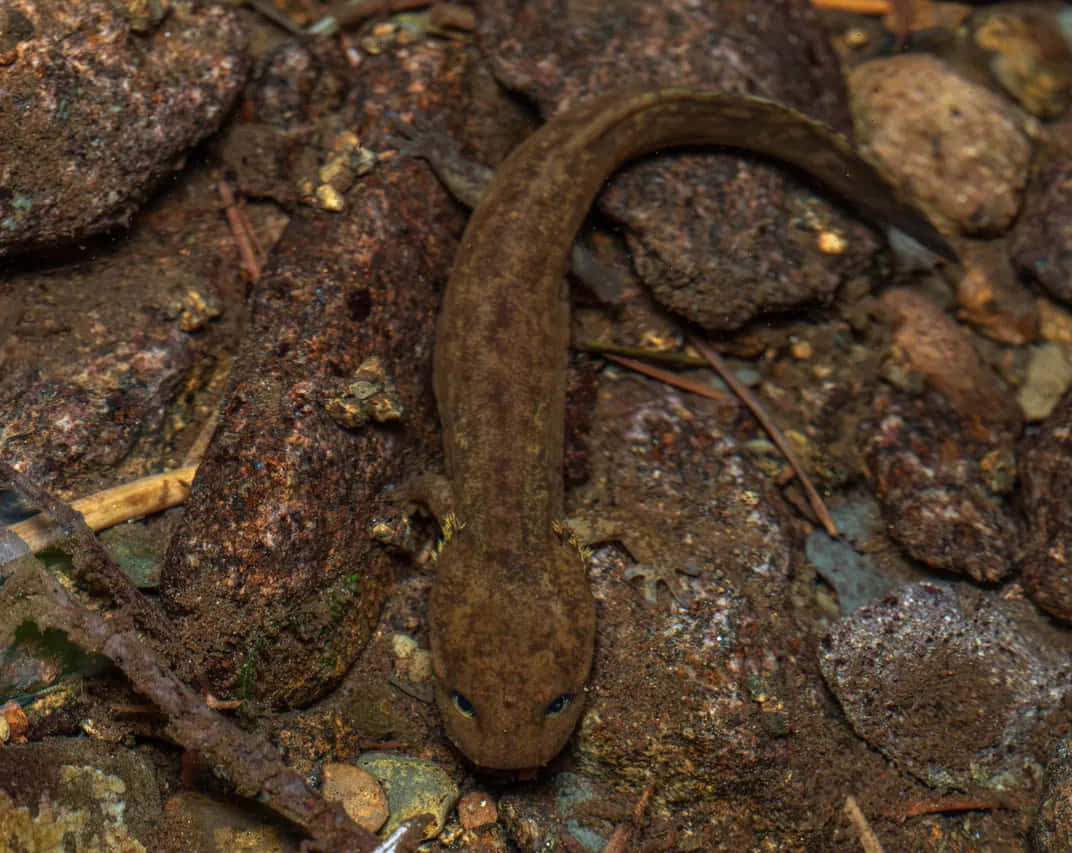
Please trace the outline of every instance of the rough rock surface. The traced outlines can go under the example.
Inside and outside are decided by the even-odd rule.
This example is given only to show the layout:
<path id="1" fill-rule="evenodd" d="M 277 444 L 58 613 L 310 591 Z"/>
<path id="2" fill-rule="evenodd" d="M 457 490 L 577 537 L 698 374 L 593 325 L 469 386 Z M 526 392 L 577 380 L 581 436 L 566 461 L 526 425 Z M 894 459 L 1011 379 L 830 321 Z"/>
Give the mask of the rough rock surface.
<path id="1" fill-rule="evenodd" d="M 186 152 L 218 127 L 244 82 L 248 64 L 245 54 L 245 36 L 234 13 L 221 7 L 201 8 L 182 2 L 174 4 L 163 24 L 139 33 L 122 5 L 98 0 L 70 3 L 63 0 L 9 0 L 0 11 L 0 128 L 0 255 L 70 241 L 128 224 L 133 213 L 162 178 L 181 167 Z"/>
<path id="2" fill-rule="evenodd" d="M 1012 233 L 1011 254 L 1016 269 L 1029 280 L 1036 282 L 1054 298 L 1066 304 L 1072 304 L 1072 159 L 1063 159 L 1049 163 L 1037 172 L 1028 188 L 1023 211 Z"/>
<path id="3" fill-rule="evenodd" d="M 760 313 L 831 301 L 840 284 L 863 269 L 879 244 L 869 229 L 843 207 L 781 168 L 747 153 L 671 152 L 626 166 L 612 178 L 598 205 L 602 212 L 625 226 L 625 236 L 638 273 L 662 304 L 713 331 L 738 328 Z M 508 0 L 487 3 L 480 36 L 500 80 L 535 101 L 546 117 L 582 100 L 623 86 L 660 82 L 758 95 L 787 104 L 846 132 L 850 129 L 844 86 L 834 54 L 817 24 L 815 10 L 802 0 L 774 3 L 743 2 L 650 4 L 641 2 L 598 4 L 541 2 L 521 4 Z M 820 250 L 819 236 L 828 231 L 845 237 L 843 252 L 831 254 Z"/>
<path id="4" fill-rule="evenodd" d="M 80 739 L 51 739 L 19 745 L 7 744 L 0 748 L 0 825 L 3 850 L 13 853 L 36 853 L 43 850 L 114 851 L 136 851 L 150 849 L 154 830 L 162 811 L 157 780 L 152 763 L 133 751 L 85 738 Z"/>
<path id="5" fill-rule="evenodd" d="M 972 435 L 971 422 L 958 416 L 939 395 L 910 396 L 891 389 L 876 396 L 872 419 L 860 425 L 870 483 L 883 509 L 890 534 L 915 558 L 932 567 L 966 575 L 979 582 L 997 582 L 1012 572 L 1017 540 L 1017 527 L 1004 504 L 1002 492 L 1008 488 L 1014 463 L 1012 435 L 991 430 Z"/>
<path id="6" fill-rule="evenodd" d="M 1022 580 L 1027 593 L 1041 608 L 1067 622 L 1072 622 L 1072 389 L 1066 393 L 1036 434 L 1024 440 L 1019 459 L 1020 499 L 1025 520 L 1023 536 Z"/>
<path id="7" fill-rule="evenodd" d="M 849 74 L 858 138 L 888 173 L 899 179 L 908 191 L 937 222 L 945 221 L 966 234 L 998 234 L 1011 224 L 1020 207 L 1032 150 L 1015 109 L 990 90 L 962 79 L 935 58 L 922 55 L 907 55 L 865 62 Z"/>
<path id="8" fill-rule="evenodd" d="M 1021 632 L 1016 619 L 984 593 L 962 586 L 927 582 L 913 584 L 838 621 L 822 642 L 820 660 L 823 675 L 857 733 L 896 764 L 931 786 L 963 789 L 981 786 L 1007 791 L 1033 789 L 1035 764 L 1046 759 L 1053 727 L 1058 724 L 1069 689 L 1072 665 L 1065 653 Z"/>
<path id="9" fill-rule="evenodd" d="M 336 685 L 367 641 L 380 609 L 391 569 L 389 552 L 373 535 L 373 528 L 392 508 L 384 495 L 387 485 L 403 479 L 405 464 L 437 450 L 430 376 L 435 309 L 453 255 L 460 212 L 424 166 L 411 158 L 384 161 L 346 195 L 343 213 L 298 209 L 251 294 L 252 316 L 213 438 L 193 484 L 182 524 L 170 544 L 161 586 L 188 655 L 183 675 L 219 695 L 256 697 L 279 706 L 306 704 Z M 374 67 L 392 79 L 379 101 L 344 99 L 345 85 L 302 87 L 308 96 L 336 103 L 335 110 L 293 109 L 290 122 L 301 125 L 312 112 L 322 116 L 325 136 L 351 127 L 367 145 L 381 149 L 387 127 L 379 115 L 387 99 L 404 100 L 406 87 L 394 64 L 384 61 Z M 384 378 L 396 388 L 404 425 L 374 422 L 353 430 L 336 423 L 327 407 L 354 382 L 354 373 L 371 357 L 378 357 Z M 306 59 L 284 63 L 298 74 L 310 66 L 322 80 L 345 81 L 350 70 L 329 41 L 309 46 L 288 44 L 279 51 Z M 408 67 L 425 92 L 428 78 L 455 84 L 463 66 L 458 52 L 416 47 Z M 295 88 L 294 77 L 263 76 L 252 102 L 272 105 Z"/>
<path id="10" fill-rule="evenodd" d="M 1059 742 L 1047 767 L 1043 782 L 1039 808 L 1033 829 L 1032 839 L 1036 853 L 1061 853 L 1072 848 L 1072 736 Z"/>

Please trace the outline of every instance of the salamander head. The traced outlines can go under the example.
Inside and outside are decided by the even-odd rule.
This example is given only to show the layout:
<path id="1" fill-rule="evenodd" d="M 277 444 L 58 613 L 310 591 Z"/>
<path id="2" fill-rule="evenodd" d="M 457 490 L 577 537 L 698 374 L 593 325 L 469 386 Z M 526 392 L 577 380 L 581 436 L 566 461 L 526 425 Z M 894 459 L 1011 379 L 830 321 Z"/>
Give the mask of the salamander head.
<path id="1" fill-rule="evenodd" d="M 541 767 L 561 751 L 579 718 L 593 654 L 596 615 L 583 561 L 576 548 L 554 535 L 528 556 L 515 551 L 497 553 L 492 560 L 462 530 L 442 549 L 430 602 L 429 620 L 437 699 L 450 740 L 475 764 L 488 769 L 513 770 Z"/>

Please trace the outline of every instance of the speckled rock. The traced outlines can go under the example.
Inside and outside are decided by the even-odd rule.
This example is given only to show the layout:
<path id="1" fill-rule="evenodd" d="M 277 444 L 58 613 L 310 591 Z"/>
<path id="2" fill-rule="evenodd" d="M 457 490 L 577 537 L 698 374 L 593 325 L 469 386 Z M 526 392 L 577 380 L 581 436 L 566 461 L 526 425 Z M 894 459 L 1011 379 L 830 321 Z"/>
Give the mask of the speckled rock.
<path id="1" fill-rule="evenodd" d="M 1072 622 L 1072 390 L 1066 392 L 1057 406 L 1038 431 L 1024 441 L 1019 457 L 1020 499 L 1025 520 L 1021 573 L 1025 591 L 1041 608 L 1067 622 Z"/>
<path id="2" fill-rule="evenodd" d="M 1032 831 L 1033 853 L 1060 853 L 1072 849 L 1072 737 L 1067 737 L 1057 744 L 1044 776 L 1039 808 Z"/>
<path id="3" fill-rule="evenodd" d="M 648 777 L 656 778 L 659 798 L 678 804 L 678 816 L 701 827 L 709 840 L 724 831 L 726 847 L 744 849 L 732 816 L 739 813 L 717 798 L 738 788 L 762 789 L 769 801 L 793 801 L 793 785 L 772 769 L 795 712 L 783 704 L 787 661 L 795 659 L 784 605 L 800 546 L 783 504 L 770 482 L 746 461 L 735 441 L 719 426 L 715 403 L 681 396 L 645 380 L 627 377 L 602 383 L 593 420 L 591 479 L 568 510 L 610 521 L 629 554 L 616 544 L 595 551 L 591 573 L 600 615 L 592 684 L 573 750 L 581 771 L 590 777 L 642 787 Z M 669 580 L 670 590 L 655 585 Z"/>
<path id="4" fill-rule="evenodd" d="M 864 268 L 879 244 L 868 226 L 782 169 L 746 153 L 666 152 L 657 158 L 629 164 L 612 178 L 597 207 L 622 226 L 636 270 L 662 304 L 712 330 L 735 329 L 760 313 L 831 301 L 841 283 Z M 844 86 L 835 56 L 816 22 L 816 11 L 804 0 L 780 2 L 651 3 L 634 0 L 609 4 L 498 1 L 484 4 L 480 35 L 500 80 L 535 101 L 546 117 L 595 94 L 632 84 L 664 82 L 760 95 L 785 103 L 846 132 L 850 129 Z M 843 236 L 840 253 L 823 252 L 819 237 L 826 231 Z"/>
<path id="5" fill-rule="evenodd" d="M 882 507 L 890 534 L 915 558 L 932 567 L 966 575 L 977 581 L 991 583 L 1002 579 L 1012 572 L 1017 540 L 1017 527 L 1004 505 L 1003 494 L 1011 487 L 1014 462 L 1014 441 L 1011 432 L 985 428 L 957 415 L 939 395 L 911 396 L 890 388 L 876 396 L 871 420 L 862 422 L 860 436 L 870 483 Z"/>
<path id="6" fill-rule="evenodd" d="M 937 222 L 945 222 L 967 234 L 998 234 L 1010 225 L 1020 208 L 1023 189 L 1026 184 L 1032 148 L 1014 108 L 984 87 L 965 81 L 931 56 L 907 55 L 864 62 L 848 75 L 858 137 L 886 171 L 895 177 Z"/>
<path id="7" fill-rule="evenodd" d="M 1011 250 L 1013 261 L 1018 271 L 1029 280 L 1036 282 L 1055 299 L 1067 304 L 1072 304 L 1072 159 L 1062 159 L 1050 163 L 1039 170 L 1032 180 L 1027 192 L 1023 213 L 1012 233 Z"/>
<path id="8" fill-rule="evenodd" d="M 838 621 L 821 643 L 820 668 L 855 731 L 897 765 L 933 787 L 968 789 L 981 786 L 1003 791 L 1032 790 L 1037 764 L 1047 758 L 1052 729 L 1062 716 L 1062 702 L 1072 688 L 1072 664 L 1066 652 L 1022 632 L 1015 615 L 983 593 L 966 587 L 927 582 L 908 585 L 882 601 L 869 605 Z"/>
<path id="9" fill-rule="evenodd" d="M 220 211 L 214 178 L 199 166 L 188 169 L 182 184 L 159 193 L 148 209 L 118 241 L 95 240 L 57 256 L 47 266 L 16 258 L 5 262 L 5 291 L 0 301 L 0 457 L 42 485 L 66 498 L 80 497 L 160 469 L 165 463 L 177 467 L 196 442 L 214 403 L 240 327 L 245 286 L 234 258 L 234 237 Z M 172 309 L 191 302 L 216 303 L 219 315 L 185 331 L 183 311 Z M 265 219 L 252 212 L 259 239 L 272 241 L 280 225 L 264 228 Z"/>
<path id="10" fill-rule="evenodd" d="M 367 642 L 383 600 L 394 557 L 373 531 L 392 510 L 386 486 L 404 478 L 407 464 L 420 464 L 438 451 L 430 373 L 435 309 L 453 255 L 460 212 L 423 165 L 411 158 L 383 163 L 348 193 L 343 214 L 298 208 L 251 295 L 252 315 L 213 438 L 193 484 L 181 526 L 171 541 L 162 576 L 162 592 L 187 651 L 182 675 L 219 695 L 255 697 L 278 706 L 306 704 L 335 686 Z M 399 72 L 399 58 L 386 55 L 363 65 L 363 73 L 385 80 L 379 97 L 338 104 L 336 87 L 300 86 L 315 102 L 291 117 L 299 123 L 303 114 L 320 115 L 325 132 L 348 126 L 378 150 L 388 129 L 380 114 L 387 104 L 412 110 L 407 91 L 429 96 L 429 79 L 453 86 L 465 66 L 463 52 L 418 45 L 408 54 L 407 77 Z M 357 368 L 374 355 L 398 390 L 402 421 L 346 430 L 331 417 L 326 404 L 347 389 Z M 294 48 L 308 53 L 307 62 L 286 62 L 301 82 L 310 65 L 323 77 L 344 81 L 352 71 L 335 43 L 325 40 Z M 268 77 L 258 83 L 283 96 L 293 88 L 286 78 Z M 249 100 L 276 105 L 280 99 L 269 93 Z"/>
<path id="11" fill-rule="evenodd" d="M 92 0 L 72 4 L 61 0 L 10 0 L 0 12 L 7 19 L 0 54 L 0 159 L 0 255 L 73 240 L 125 225 L 159 180 L 180 167 L 188 150 L 218 127 L 245 80 L 247 65 L 244 34 L 234 13 L 221 7 L 197 8 L 186 2 L 173 3 L 166 25 L 136 34 L 121 4 Z"/>

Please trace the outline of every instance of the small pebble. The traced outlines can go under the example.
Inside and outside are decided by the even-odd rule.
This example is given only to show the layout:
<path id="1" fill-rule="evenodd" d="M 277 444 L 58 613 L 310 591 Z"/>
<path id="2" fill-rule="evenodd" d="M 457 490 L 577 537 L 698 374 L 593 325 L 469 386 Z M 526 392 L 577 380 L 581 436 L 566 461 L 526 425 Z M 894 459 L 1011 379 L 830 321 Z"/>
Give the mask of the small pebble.
<path id="1" fill-rule="evenodd" d="M 1047 343 L 1032 348 L 1024 385 L 1020 389 L 1017 397 L 1026 419 L 1030 421 L 1039 421 L 1048 417 L 1063 394 L 1072 383 L 1072 358 L 1066 348 L 1060 344 Z"/>
<path id="2" fill-rule="evenodd" d="M 324 210 L 332 212 L 339 212 L 343 210 L 344 206 L 344 201 L 342 195 L 329 184 L 322 184 L 316 188 L 315 194 L 317 206 Z"/>
<path id="3" fill-rule="evenodd" d="M 407 659 L 419 648 L 416 640 L 413 636 L 403 633 L 396 633 L 391 637 L 392 650 L 396 657 L 403 659 Z"/>
<path id="4" fill-rule="evenodd" d="M 464 829 L 471 830 L 497 822 L 498 816 L 496 805 L 488 794 L 477 791 L 468 794 L 461 798 L 457 807 L 459 821 Z"/>
<path id="5" fill-rule="evenodd" d="M 1048 300 L 1040 297 L 1037 301 L 1037 306 L 1039 321 L 1039 335 L 1044 340 L 1056 343 L 1072 344 L 1072 313 Z"/>
<path id="6" fill-rule="evenodd" d="M 826 254 L 832 254 L 839 255 L 844 253 L 848 247 L 848 242 L 843 236 L 835 232 L 829 231 L 824 231 L 819 234 L 817 244 L 820 251 Z"/>
<path id="7" fill-rule="evenodd" d="M 814 351 L 812 344 L 808 341 L 804 340 L 796 340 L 791 343 L 790 350 L 793 357 L 799 360 L 806 360 L 812 358 Z"/>
<path id="8" fill-rule="evenodd" d="M 361 827 L 371 832 L 379 830 L 387 820 L 389 813 L 387 796 L 376 778 L 370 772 L 349 764 L 333 763 L 324 766 L 323 796 L 328 800 L 341 803 L 348 816 Z"/>

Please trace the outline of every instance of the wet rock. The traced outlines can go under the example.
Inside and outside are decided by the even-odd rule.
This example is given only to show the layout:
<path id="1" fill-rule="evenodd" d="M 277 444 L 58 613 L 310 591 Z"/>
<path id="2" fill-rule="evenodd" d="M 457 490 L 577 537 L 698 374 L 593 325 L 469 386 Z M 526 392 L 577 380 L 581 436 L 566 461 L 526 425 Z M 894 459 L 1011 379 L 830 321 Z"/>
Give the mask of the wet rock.
<path id="1" fill-rule="evenodd" d="M 1037 432 L 1025 440 L 1019 454 L 1020 499 L 1025 520 L 1021 574 L 1025 591 L 1038 606 L 1066 622 L 1072 622 L 1072 390 L 1068 390 Z"/>
<path id="2" fill-rule="evenodd" d="M 141 589 L 156 588 L 159 584 L 161 566 L 166 545 L 158 531 L 152 531 L 145 524 L 127 523 L 100 532 L 99 539 L 109 556 L 130 579 Z"/>
<path id="3" fill-rule="evenodd" d="M 467 794 L 459 800 L 457 809 L 459 822 L 464 829 L 471 830 L 490 825 L 498 821 L 498 811 L 494 800 L 488 793 L 481 791 L 475 791 Z"/>
<path id="4" fill-rule="evenodd" d="M 1027 192 L 1023 211 L 1012 234 L 1011 251 L 1014 264 L 1019 272 L 1029 280 L 1036 282 L 1055 299 L 1066 304 L 1072 304 L 1072 159 L 1061 159 L 1042 167 L 1033 178 Z"/>
<path id="5" fill-rule="evenodd" d="M 34 351 L 50 339 L 46 305 L 35 305 L 21 312 L 16 334 L 22 346 L 10 369 L 0 381 L 0 411 L 8 414 L 0 445 L 6 460 L 40 483 L 78 488 L 80 475 L 88 478 L 121 463 L 146 435 L 160 430 L 171 402 L 191 368 L 192 349 L 188 337 L 168 322 L 156 322 L 145 314 L 108 332 L 70 338 L 32 366 L 28 364 Z M 78 489 L 80 497 L 95 490 L 84 486 Z"/>
<path id="6" fill-rule="evenodd" d="M 1045 759 L 1052 730 L 1062 712 L 1062 702 L 1069 692 L 1072 667 L 1066 654 L 1024 633 L 1014 618 L 984 593 L 966 587 L 927 582 L 909 585 L 885 599 L 865 607 L 838 621 L 821 643 L 820 664 L 823 675 L 857 734 L 903 769 L 932 787 L 967 789 L 981 786 L 1003 791 L 1032 789 L 1037 762 Z"/>
<path id="7" fill-rule="evenodd" d="M 934 58 L 919 54 L 868 61 L 849 74 L 858 137 L 888 173 L 900 182 L 937 223 L 945 222 L 966 234 L 997 234 L 1010 225 L 1019 210 L 1032 150 L 1015 109 L 989 90 L 960 78 Z"/>
<path id="8" fill-rule="evenodd" d="M 1037 853 L 1061 853 L 1072 848 L 1072 738 L 1067 738 L 1057 743 L 1054 753 L 1047 767 L 1043 781 L 1039 808 L 1032 831 L 1033 850 Z"/>
<path id="9" fill-rule="evenodd" d="M 132 751 L 84 739 L 51 739 L 22 745 L 8 744 L 0 748 L 0 822 L 4 850 L 14 853 L 35 853 L 42 850 L 152 850 L 152 836 L 162 811 L 153 766 Z"/>
<path id="10" fill-rule="evenodd" d="M 581 774 L 566 771 L 555 774 L 548 785 L 535 797 L 519 796 L 513 792 L 508 792 L 500 799 L 500 814 L 511 838 L 524 853 L 536 853 L 553 845 L 563 832 L 567 832 L 587 851 L 602 850 L 613 829 L 613 821 L 604 814 L 597 817 L 589 813 L 597 809 L 605 813 L 608 793 L 605 786 L 595 782 Z"/>
<path id="11" fill-rule="evenodd" d="M 880 243 L 859 220 L 780 168 L 744 154 L 666 152 L 652 161 L 629 164 L 612 178 L 598 205 L 601 211 L 625 226 L 625 238 L 637 270 L 662 304 L 712 330 L 735 329 L 760 313 L 831 301 L 842 283 L 862 270 Z M 590 96 L 627 85 L 657 81 L 763 95 L 799 109 L 845 132 L 849 129 L 844 87 L 835 57 L 807 2 L 720 4 L 619 2 L 610 7 L 594 4 L 571 4 L 566 14 L 551 0 L 526 4 L 523 16 L 511 0 L 485 4 L 482 37 L 500 79 L 536 102 L 546 116 Z M 824 251 L 823 236 L 836 235 L 836 251 Z"/>
<path id="12" fill-rule="evenodd" d="M 256 65 L 251 83 L 244 92 L 242 121 L 232 123 L 215 143 L 216 150 L 235 177 L 239 190 L 249 196 L 271 198 L 288 208 L 304 198 L 307 183 L 310 196 L 317 181 L 319 168 L 327 157 L 319 149 L 329 147 L 337 133 L 351 131 L 346 122 L 347 111 L 341 109 L 353 72 L 340 54 L 288 39 L 267 52 Z"/>
<path id="13" fill-rule="evenodd" d="M 160 180 L 180 167 L 188 150 L 218 127 L 246 78 L 245 36 L 234 13 L 219 6 L 199 9 L 184 3 L 172 7 L 167 26 L 136 34 L 122 6 L 99 0 L 71 4 L 58 0 L 33 3 L 15 0 L 5 5 L 4 15 L 19 22 L 7 39 L 17 38 L 17 46 L 4 54 L 0 70 L 0 125 L 6 129 L 0 140 L 0 162 L 6 164 L 0 198 L 0 255 L 83 238 L 126 224 Z"/>
<path id="14" fill-rule="evenodd" d="M 444 768 L 433 762 L 393 753 L 365 753 L 357 762 L 358 766 L 380 781 L 387 793 L 390 817 L 382 832 L 388 835 L 408 820 L 425 816 L 425 839 L 432 839 L 440 832 L 459 797 L 459 789 Z"/>
<path id="15" fill-rule="evenodd" d="M 213 437 L 192 487 L 184 519 L 170 544 L 161 591 L 174 612 L 188 657 L 183 675 L 219 695 L 257 697 L 278 706 L 306 704 L 336 685 L 367 641 L 381 606 L 393 558 L 372 533 L 381 515 L 392 509 L 383 489 L 437 453 L 430 364 L 436 304 L 453 255 L 459 212 L 421 163 L 403 157 L 382 165 L 348 192 L 346 211 L 338 215 L 299 207 L 251 295 L 252 318 Z M 448 70 L 461 54 L 417 47 L 409 65 L 420 85 L 401 73 L 391 56 L 363 66 L 365 73 L 385 75 L 384 89 L 376 102 L 361 101 L 328 114 L 312 103 L 305 112 L 323 116 L 331 129 L 348 126 L 375 147 L 383 147 L 381 112 L 388 103 L 402 110 L 400 91 L 429 91 L 428 79 L 452 78 Z M 395 386 L 405 421 L 347 429 L 336 423 L 326 407 L 342 385 L 370 356 L 378 357 L 384 381 Z M 289 63 L 300 70 L 315 60 L 332 75 L 347 64 L 331 41 L 301 49 L 316 55 L 306 63 Z M 333 88 L 309 88 L 334 103 Z M 275 79 L 263 82 L 280 90 L 288 88 Z"/>
<path id="16" fill-rule="evenodd" d="M 989 67 L 994 79 L 1030 113 L 1044 119 L 1054 119 L 1063 114 L 1072 100 L 1072 52 L 1067 41 L 1061 34 L 1055 9 L 1024 4 L 987 11 L 977 16 L 972 23 L 974 44 L 991 54 Z"/>
<path id="17" fill-rule="evenodd" d="M 1005 508 L 1001 491 L 1007 491 L 1008 477 L 992 478 L 994 466 L 1008 468 L 1013 465 L 1013 436 L 1007 432 L 973 429 L 971 422 L 961 418 L 937 395 L 911 397 L 889 389 L 875 397 L 872 420 L 861 423 L 861 438 L 870 482 L 879 501 L 891 535 L 915 558 L 931 567 L 967 575 L 978 582 L 998 582 L 1012 571 L 1017 539 L 1017 527 Z"/>
<path id="18" fill-rule="evenodd" d="M 875 563 L 868 554 L 859 552 L 846 542 L 832 538 L 820 528 L 815 528 L 806 541 L 806 556 L 816 567 L 819 575 L 836 590 L 841 613 L 846 614 L 887 593 L 896 581 L 885 574 Z M 838 513 L 831 512 L 840 532 L 844 530 Z"/>

